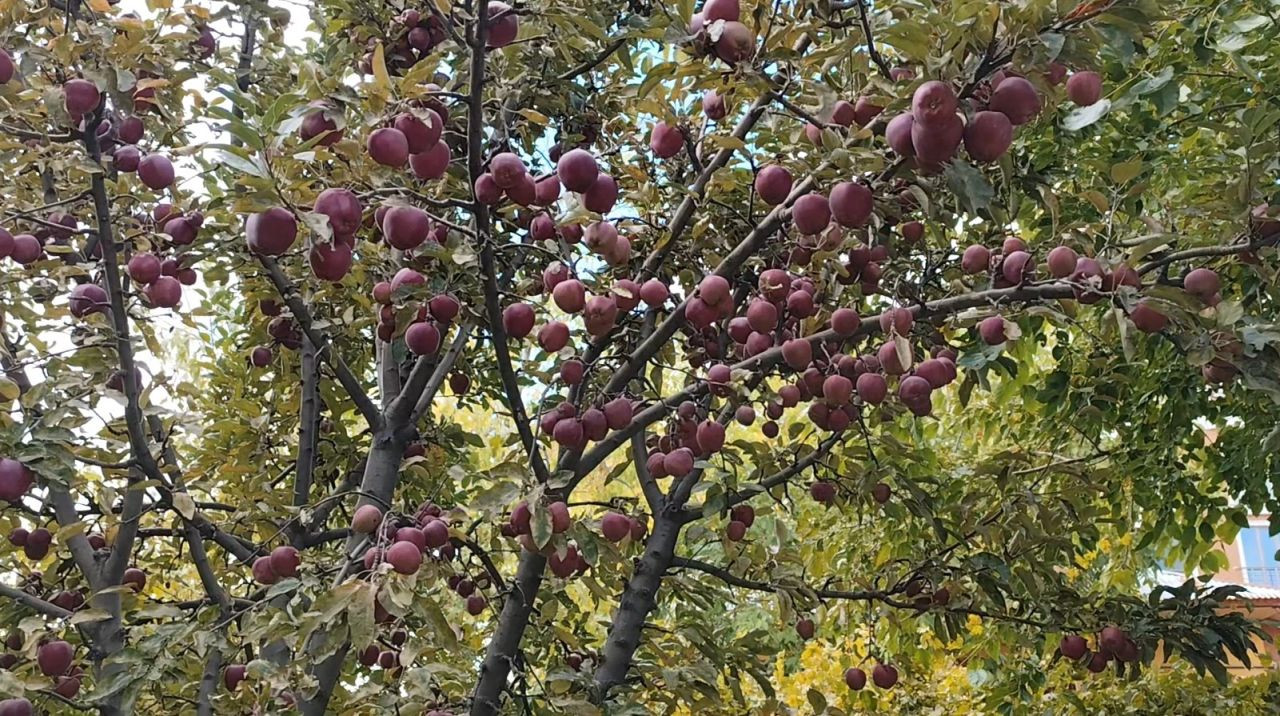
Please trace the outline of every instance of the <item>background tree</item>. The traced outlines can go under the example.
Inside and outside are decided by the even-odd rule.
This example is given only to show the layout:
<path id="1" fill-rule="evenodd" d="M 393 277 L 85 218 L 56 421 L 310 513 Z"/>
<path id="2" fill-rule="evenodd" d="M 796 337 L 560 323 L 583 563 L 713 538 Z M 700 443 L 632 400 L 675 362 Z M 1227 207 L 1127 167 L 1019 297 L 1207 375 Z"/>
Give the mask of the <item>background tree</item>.
<path id="1" fill-rule="evenodd" d="M 96 1 L 4 5 L 0 100 L 5 371 L 0 498 L 6 499 L 4 714 L 85 709 L 111 714 L 191 707 L 198 712 L 525 713 L 864 709 L 927 680 L 950 648 L 999 681 L 990 701 L 1010 710 L 1056 683 L 1138 672 L 1160 653 L 1224 680 L 1227 658 L 1249 660 L 1258 626 L 1219 608 L 1231 589 L 1137 589 L 1153 556 L 1212 570 L 1213 542 L 1275 507 L 1279 332 L 1274 323 L 1279 60 L 1274 9 L 1255 2 L 989 4 L 692 2 L 313 3 L 310 17 L 262 2 L 122 7 Z M 805 640 L 840 650 L 845 687 L 786 704 L 778 689 Z"/>

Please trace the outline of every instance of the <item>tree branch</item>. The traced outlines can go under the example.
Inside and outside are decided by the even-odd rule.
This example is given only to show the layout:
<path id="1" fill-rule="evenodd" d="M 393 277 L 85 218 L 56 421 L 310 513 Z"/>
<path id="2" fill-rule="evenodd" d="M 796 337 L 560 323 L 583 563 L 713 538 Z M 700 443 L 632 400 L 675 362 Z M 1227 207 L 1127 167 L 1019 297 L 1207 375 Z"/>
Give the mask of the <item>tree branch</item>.
<path id="1" fill-rule="evenodd" d="M 71 617 L 71 612 L 19 589 L 0 583 L 0 595 L 29 608 L 40 614 L 59 619 Z"/>
<path id="2" fill-rule="evenodd" d="M 310 341 L 316 348 L 317 358 L 329 364 L 341 384 L 371 428 L 376 431 L 384 425 L 382 413 L 368 396 L 359 380 L 352 372 L 335 350 L 327 335 L 315 327 L 313 319 L 294 286 L 285 275 L 277 262 L 269 256 L 259 255 L 259 259 L 271 281 Z"/>
<path id="3" fill-rule="evenodd" d="M 298 438 L 298 450 L 295 463 L 294 477 L 293 506 L 299 508 L 309 503 L 316 456 L 317 432 L 319 419 L 318 376 L 315 347 L 308 338 L 303 339 L 300 371 L 301 375 Z M 294 531 L 294 538 L 298 537 L 305 529 L 299 524 Z"/>
<path id="4" fill-rule="evenodd" d="M 647 465 L 648 452 L 645 442 L 644 431 L 637 431 L 631 438 L 632 460 L 642 490 L 651 515 L 657 516 L 663 508 L 664 498 L 660 487 L 649 471 Z"/>
<path id="5" fill-rule="evenodd" d="M 892 76 L 890 68 L 876 47 L 869 16 L 867 0 L 854 0 L 857 4 L 859 12 L 859 20 L 865 39 L 870 57 L 880 72 L 882 76 L 889 80 Z"/>

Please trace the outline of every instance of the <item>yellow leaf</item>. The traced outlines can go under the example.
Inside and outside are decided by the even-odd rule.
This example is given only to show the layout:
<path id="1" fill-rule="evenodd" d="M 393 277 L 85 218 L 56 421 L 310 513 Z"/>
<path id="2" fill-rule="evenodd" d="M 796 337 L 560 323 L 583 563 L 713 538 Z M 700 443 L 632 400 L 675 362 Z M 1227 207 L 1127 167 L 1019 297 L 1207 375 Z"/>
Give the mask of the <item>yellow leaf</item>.
<path id="1" fill-rule="evenodd" d="M 1109 203 L 1105 196 L 1095 190 L 1085 192 L 1084 197 L 1101 213 L 1106 213 L 1109 208 Z"/>
<path id="2" fill-rule="evenodd" d="M 1141 160 L 1133 160 L 1133 161 L 1118 163 L 1112 166 L 1110 170 L 1112 181 L 1117 184 L 1124 184 L 1140 174 L 1144 165 Z"/>
<path id="3" fill-rule="evenodd" d="M 549 118 L 541 113 L 531 109 L 520 109 L 519 113 L 531 121 L 541 126 L 546 126 L 549 122 Z"/>
<path id="4" fill-rule="evenodd" d="M 6 401 L 11 401 L 20 397 L 20 390 L 18 385 L 13 381 L 6 377 L 0 377 L 0 396 Z"/>
<path id="5" fill-rule="evenodd" d="M 96 12 L 102 13 L 106 13 L 110 12 L 112 7 L 108 1 L 109 0 L 90 0 L 89 3 L 90 8 Z"/>
<path id="6" fill-rule="evenodd" d="M 372 66 L 374 81 L 374 87 L 379 95 L 385 96 L 390 86 L 390 80 L 385 63 L 385 55 L 383 46 L 380 42 L 375 48 L 372 60 Z"/>

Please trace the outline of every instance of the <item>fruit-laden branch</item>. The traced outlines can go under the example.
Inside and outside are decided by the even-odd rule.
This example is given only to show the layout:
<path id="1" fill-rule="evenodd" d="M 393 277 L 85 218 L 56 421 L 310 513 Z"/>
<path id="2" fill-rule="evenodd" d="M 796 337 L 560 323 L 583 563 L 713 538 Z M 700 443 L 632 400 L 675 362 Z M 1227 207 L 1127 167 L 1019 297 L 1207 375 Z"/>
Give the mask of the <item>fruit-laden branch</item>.
<path id="1" fill-rule="evenodd" d="M 744 264 L 757 253 L 760 247 L 790 216 L 792 204 L 814 186 L 817 176 L 831 164 L 825 160 L 813 172 L 797 183 L 785 201 L 772 209 L 757 225 L 720 263 L 711 273 L 733 281 Z M 610 378 L 603 390 L 603 394 L 609 395 L 621 392 L 644 368 L 671 338 L 686 323 L 685 309 L 693 296 L 689 296 L 643 341 L 632 351 L 627 361 Z M 590 470 L 580 463 L 577 474 L 584 474 Z M 602 444 L 588 454 L 597 454 L 606 446 Z M 608 447 L 610 454 L 618 445 Z"/>
<path id="2" fill-rule="evenodd" d="M 190 550 L 192 562 L 195 566 L 205 592 L 219 608 L 220 623 L 227 624 L 232 616 L 231 602 L 225 590 L 220 583 L 209 562 L 203 538 L 199 530 L 191 520 L 184 520 L 184 537 Z M 221 652 L 216 643 L 207 645 L 208 650 L 197 695 L 197 716 L 210 716 L 213 712 L 211 699 L 216 689 L 222 661 Z"/>
<path id="3" fill-rule="evenodd" d="M 805 470 L 819 463 L 839 444 L 848 437 L 845 433 L 837 432 L 826 437 L 808 454 L 784 468 L 758 482 L 750 489 L 738 489 L 726 495 L 724 508 L 727 509 L 750 499 L 755 495 L 768 491 L 785 483 Z M 700 505 L 684 509 L 682 516 L 685 520 L 695 520 L 703 515 L 703 507 Z"/>
<path id="4" fill-rule="evenodd" d="M 459 328 L 449 347 L 440 360 L 433 374 L 414 404 L 408 420 L 408 424 L 415 424 L 425 413 L 444 382 L 448 373 L 461 355 L 475 328 L 474 322 L 468 322 Z M 392 413 L 396 414 L 394 404 Z"/>
<path id="5" fill-rule="evenodd" d="M 811 594 L 820 600 L 873 601 L 895 608 L 921 611 L 921 606 L 912 601 L 893 598 L 907 589 L 904 584 L 889 590 L 844 590 L 804 587 L 803 591 Z M 773 583 L 756 581 L 735 575 L 726 569 L 693 558 L 675 557 L 672 561 L 672 568 L 699 571 L 715 577 L 729 585 L 752 590 L 773 593 L 789 589 Z M 1046 630 L 1059 630 L 1063 625 L 1010 614 L 995 613 L 963 606 L 934 606 L 930 608 L 952 613 L 976 616 L 997 621 L 1007 621 Z"/>
<path id="6" fill-rule="evenodd" d="M 1067 281 L 1054 281 L 1049 283 L 975 292 L 909 307 L 915 319 L 946 317 L 973 308 L 1011 303 L 1072 298 L 1075 286 Z M 698 396 L 706 390 L 705 382 L 698 382 L 680 392 L 652 405 L 637 413 L 628 427 L 611 433 L 594 448 L 583 455 L 578 467 L 578 475 L 588 474 L 631 436 L 660 419 L 682 402 Z M 842 342 L 858 340 L 881 332 L 878 315 L 863 320 L 858 330 L 851 336 L 839 337 L 830 328 L 801 338 L 816 346 L 827 341 L 838 340 Z M 782 358 L 782 346 L 776 346 L 730 366 L 733 370 L 746 369 L 765 369 L 778 364 Z"/>
<path id="7" fill-rule="evenodd" d="M 674 249 L 682 235 L 689 225 L 697 208 L 698 202 L 704 197 L 706 189 L 716 171 L 726 166 L 736 151 L 736 144 L 730 143 L 719 150 L 706 164 L 703 170 L 690 187 L 686 196 L 673 214 L 665 241 L 659 244 L 646 259 L 637 275 L 641 279 L 654 276 L 670 251 Z M 750 107 L 731 133 L 732 138 L 745 141 L 746 137 L 764 115 L 774 97 L 773 92 L 764 92 Z M 803 53 L 812 40 L 806 34 L 792 48 L 794 53 Z"/>
<path id="8" fill-rule="evenodd" d="M 64 619 L 71 616 L 72 612 L 62 608 L 19 589 L 0 583 L 0 595 L 17 603 L 27 607 L 40 614 L 59 619 Z"/>
<path id="9" fill-rule="evenodd" d="M 95 590 L 103 588 L 101 571 L 97 565 L 95 554 L 83 531 L 71 531 L 67 541 L 74 561 L 90 586 Z M 48 488 L 48 494 L 53 506 L 56 520 L 60 527 L 66 528 L 81 525 L 82 521 L 76 510 L 75 501 L 65 487 L 50 484 Z"/>
<path id="10" fill-rule="evenodd" d="M 337 353 L 327 335 L 320 329 L 316 328 L 312 317 L 296 288 L 285 275 L 277 262 L 269 256 L 259 255 L 259 259 L 273 285 L 310 341 L 316 348 L 317 358 L 329 364 L 339 381 L 370 427 L 375 432 L 383 426 L 383 415 L 369 397 L 361 383 Z"/>

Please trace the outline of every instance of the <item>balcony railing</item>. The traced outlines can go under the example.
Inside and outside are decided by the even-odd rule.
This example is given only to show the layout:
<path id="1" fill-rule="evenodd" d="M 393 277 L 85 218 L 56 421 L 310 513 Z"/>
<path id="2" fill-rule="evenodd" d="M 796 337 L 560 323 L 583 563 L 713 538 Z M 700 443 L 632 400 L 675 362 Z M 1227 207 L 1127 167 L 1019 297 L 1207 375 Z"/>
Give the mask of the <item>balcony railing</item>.
<path id="1" fill-rule="evenodd" d="M 1280 588 L 1280 566 L 1274 567 L 1242 567 L 1242 571 L 1245 583 L 1251 585 L 1273 587 Z"/>

